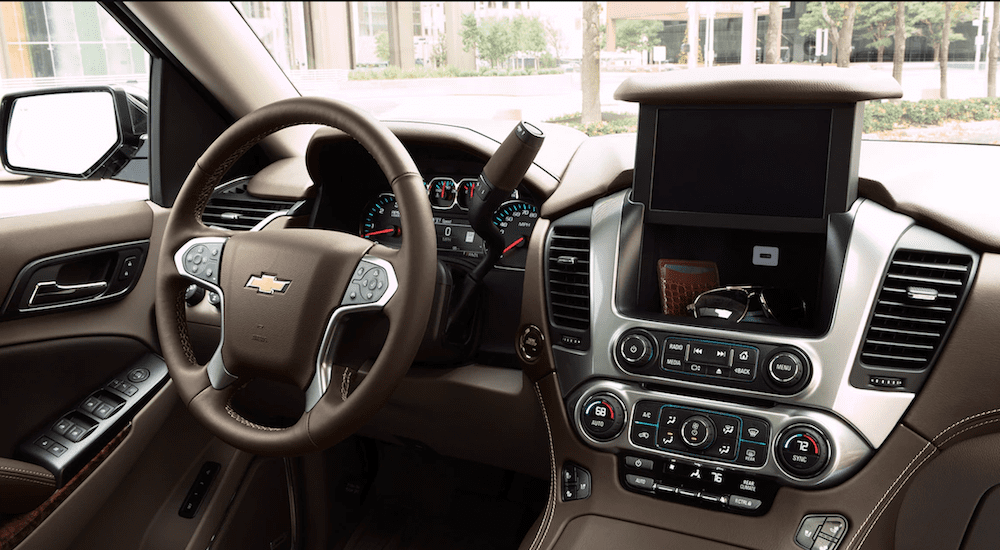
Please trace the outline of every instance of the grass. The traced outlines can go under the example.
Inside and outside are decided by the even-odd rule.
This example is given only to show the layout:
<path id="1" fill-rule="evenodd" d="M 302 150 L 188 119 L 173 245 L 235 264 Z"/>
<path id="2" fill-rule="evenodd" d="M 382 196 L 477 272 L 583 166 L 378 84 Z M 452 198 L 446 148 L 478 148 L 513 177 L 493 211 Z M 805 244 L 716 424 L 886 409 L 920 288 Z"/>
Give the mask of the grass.
<path id="1" fill-rule="evenodd" d="M 582 116 L 580 112 L 560 116 L 547 120 L 547 122 L 561 124 L 577 129 L 592 137 L 611 134 L 632 133 L 637 131 L 637 115 L 612 112 L 602 112 L 600 122 L 583 125 L 581 121 Z"/>

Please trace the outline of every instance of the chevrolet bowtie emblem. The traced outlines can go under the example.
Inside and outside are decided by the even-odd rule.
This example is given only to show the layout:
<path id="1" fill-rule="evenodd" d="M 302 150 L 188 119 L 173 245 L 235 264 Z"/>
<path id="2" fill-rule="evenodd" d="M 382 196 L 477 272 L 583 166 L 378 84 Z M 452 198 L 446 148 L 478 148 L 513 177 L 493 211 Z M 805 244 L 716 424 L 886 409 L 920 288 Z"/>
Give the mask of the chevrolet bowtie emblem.
<path id="1" fill-rule="evenodd" d="M 272 295 L 276 292 L 280 293 L 284 293 L 291 281 L 286 281 L 278 279 L 274 276 L 269 274 L 263 274 L 260 276 L 251 276 L 245 286 L 247 288 L 256 289 L 258 293 Z"/>

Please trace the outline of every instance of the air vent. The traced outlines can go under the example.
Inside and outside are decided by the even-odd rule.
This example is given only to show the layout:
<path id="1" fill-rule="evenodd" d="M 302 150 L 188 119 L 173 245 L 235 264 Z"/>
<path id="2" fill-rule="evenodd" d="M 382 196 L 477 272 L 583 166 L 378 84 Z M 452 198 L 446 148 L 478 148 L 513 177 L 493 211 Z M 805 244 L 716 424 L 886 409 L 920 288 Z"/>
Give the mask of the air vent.
<path id="1" fill-rule="evenodd" d="M 246 190 L 248 178 L 244 178 L 241 183 L 225 185 L 215 191 L 209 201 L 202 216 L 202 220 L 204 224 L 237 231 L 244 231 L 249 230 L 266 218 L 276 212 L 289 210 L 295 203 L 291 201 L 284 201 L 260 199 L 250 196 Z"/>
<path id="2" fill-rule="evenodd" d="M 894 255 L 877 299 L 875 310 L 862 348 L 861 363 L 870 366 L 910 370 L 922 370 L 929 366 L 951 326 L 967 285 L 973 262 L 971 257 L 899 249 Z"/>
<path id="3" fill-rule="evenodd" d="M 555 227 L 549 243 L 548 258 L 548 286 L 551 309 L 552 324 L 561 327 L 585 331 L 589 329 L 590 309 L 589 252 L 590 248 L 589 229 L 580 227 Z"/>

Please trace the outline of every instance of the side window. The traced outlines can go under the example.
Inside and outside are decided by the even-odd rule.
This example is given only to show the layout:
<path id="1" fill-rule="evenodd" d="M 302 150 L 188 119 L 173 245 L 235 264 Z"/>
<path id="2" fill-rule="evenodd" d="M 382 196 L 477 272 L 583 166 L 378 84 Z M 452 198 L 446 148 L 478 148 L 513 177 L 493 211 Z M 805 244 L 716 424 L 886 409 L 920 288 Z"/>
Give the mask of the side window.
<path id="1" fill-rule="evenodd" d="M 108 167 L 96 172 L 98 179 L 78 180 L 12 174 L 0 168 L 0 217 L 6 217 L 117 202 L 149 199 L 148 129 L 150 66 L 150 56 L 117 21 L 95 2 L 0 2 L 0 95 L 10 97 L 14 94 L 57 88 L 108 86 L 123 92 L 119 112 L 124 112 L 133 135 L 132 140 Z M 59 146 L 80 149 L 64 151 L 64 155 L 83 154 L 87 148 L 86 132 L 71 142 L 64 137 L 59 144 L 59 124 L 71 124 L 76 116 L 55 117 L 56 109 L 49 109 L 49 116 L 24 117 L 28 122 L 47 121 L 46 128 L 27 128 L 43 139 L 49 134 L 53 151 Z M 54 96 L 43 96 L 28 100 L 50 99 Z M 13 122 L 8 131 L 13 133 Z"/>

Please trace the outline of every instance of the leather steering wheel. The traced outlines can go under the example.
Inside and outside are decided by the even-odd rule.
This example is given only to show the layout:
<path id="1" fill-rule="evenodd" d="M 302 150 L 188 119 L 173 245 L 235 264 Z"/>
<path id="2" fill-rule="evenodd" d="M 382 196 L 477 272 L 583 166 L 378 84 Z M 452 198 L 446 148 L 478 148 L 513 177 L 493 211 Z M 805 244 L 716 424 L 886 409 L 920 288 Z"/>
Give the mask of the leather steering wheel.
<path id="1" fill-rule="evenodd" d="M 295 98 L 270 104 L 240 119 L 220 136 L 199 159 L 185 181 L 168 218 L 159 255 L 155 310 L 162 352 L 179 395 L 197 419 L 219 438 L 236 447 L 255 454 L 294 455 L 324 449 L 351 435 L 385 403 L 408 368 L 418 350 L 429 315 L 436 274 L 436 241 L 431 211 L 420 174 L 405 148 L 394 134 L 372 116 L 345 103 L 324 98 Z M 403 240 L 397 251 L 349 234 L 311 229 L 288 229 L 254 232 L 232 232 L 203 225 L 200 219 L 211 194 L 231 166 L 249 149 L 277 130 L 300 124 L 322 124 L 347 132 L 372 155 L 390 183 L 400 209 Z M 386 341 L 363 381 L 349 396 L 336 388 L 327 392 L 332 376 L 330 343 L 337 324 L 347 313 L 380 310 L 390 320 Z M 232 407 L 233 394 L 256 377 L 292 384 L 305 392 L 306 410 L 294 425 L 282 428 L 259 425 L 245 418 Z M 222 339 L 212 359 L 203 366 L 196 361 L 186 326 L 184 291 L 193 282 L 212 289 L 221 296 Z"/>

